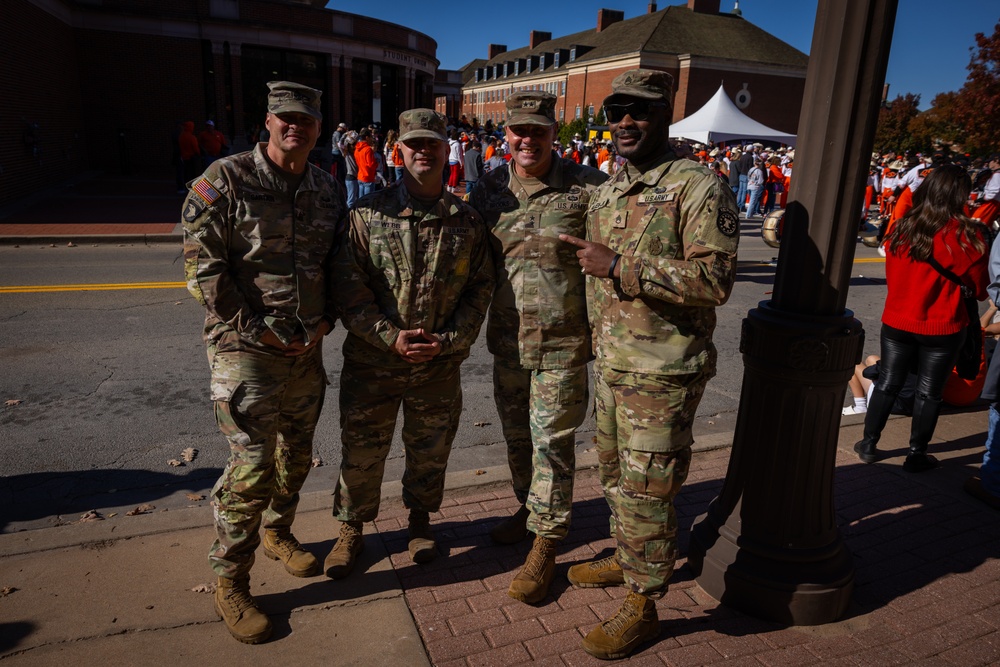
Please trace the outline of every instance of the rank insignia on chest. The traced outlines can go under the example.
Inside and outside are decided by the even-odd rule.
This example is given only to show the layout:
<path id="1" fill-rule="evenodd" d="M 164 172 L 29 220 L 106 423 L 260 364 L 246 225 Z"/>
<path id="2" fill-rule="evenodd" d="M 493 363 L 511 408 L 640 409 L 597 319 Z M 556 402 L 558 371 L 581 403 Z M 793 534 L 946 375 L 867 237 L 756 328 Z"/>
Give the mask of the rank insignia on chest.
<path id="1" fill-rule="evenodd" d="M 613 221 L 613 228 L 618 229 L 622 229 L 627 227 L 628 211 L 620 211 L 615 214 Z"/>
<path id="2" fill-rule="evenodd" d="M 656 256 L 660 255 L 663 251 L 663 245 L 661 240 L 659 236 L 655 236 L 650 242 L 648 247 L 651 254 Z"/>

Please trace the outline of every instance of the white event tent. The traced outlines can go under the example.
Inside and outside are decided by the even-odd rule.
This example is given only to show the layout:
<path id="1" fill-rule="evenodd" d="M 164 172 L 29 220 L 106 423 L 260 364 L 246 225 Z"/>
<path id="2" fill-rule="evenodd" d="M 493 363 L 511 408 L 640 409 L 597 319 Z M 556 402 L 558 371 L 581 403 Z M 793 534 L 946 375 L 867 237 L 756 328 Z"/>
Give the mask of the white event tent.
<path id="1" fill-rule="evenodd" d="M 690 141 L 703 143 L 729 141 L 739 139 L 769 140 L 794 146 L 796 136 L 770 128 L 752 119 L 740 111 L 725 93 L 722 84 L 715 95 L 698 111 L 670 126 L 669 133 L 670 138 L 684 138 Z"/>

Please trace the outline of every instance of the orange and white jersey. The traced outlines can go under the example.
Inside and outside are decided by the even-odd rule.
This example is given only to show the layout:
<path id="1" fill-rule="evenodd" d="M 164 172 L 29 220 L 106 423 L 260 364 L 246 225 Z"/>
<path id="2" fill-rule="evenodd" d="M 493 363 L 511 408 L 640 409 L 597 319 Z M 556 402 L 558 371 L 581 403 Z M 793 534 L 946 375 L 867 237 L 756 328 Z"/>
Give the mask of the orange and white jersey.
<path id="1" fill-rule="evenodd" d="M 998 171 L 993 173 L 985 186 L 983 191 L 982 200 L 986 201 L 993 200 L 1000 200 L 1000 171 Z"/>
<path id="2" fill-rule="evenodd" d="M 913 194 L 933 168 L 929 165 L 919 164 L 908 171 L 900 180 L 897 186 L 907 186 Z"/>

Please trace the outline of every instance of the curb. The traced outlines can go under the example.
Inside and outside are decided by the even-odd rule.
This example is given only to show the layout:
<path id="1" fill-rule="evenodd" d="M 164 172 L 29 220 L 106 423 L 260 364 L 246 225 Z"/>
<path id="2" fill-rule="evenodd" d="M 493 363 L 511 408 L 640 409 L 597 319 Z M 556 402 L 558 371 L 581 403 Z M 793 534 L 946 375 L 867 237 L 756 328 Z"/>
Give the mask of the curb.
<path id="1" fill-rule="evenodd" d="M 112 244 L 140 244 L 144 245 L 173 243 L 180 246 L 184 240 L 181 234 L 146 234 L 140 235 L 132 234 L 128 235 L 124 234 L 95 235 L 75 234 L 41 236 L 0 236 L 0 246 L 21 246 L 43 244 L 65 245 L 71 242 L 80 245 L 99 243 Z"/>

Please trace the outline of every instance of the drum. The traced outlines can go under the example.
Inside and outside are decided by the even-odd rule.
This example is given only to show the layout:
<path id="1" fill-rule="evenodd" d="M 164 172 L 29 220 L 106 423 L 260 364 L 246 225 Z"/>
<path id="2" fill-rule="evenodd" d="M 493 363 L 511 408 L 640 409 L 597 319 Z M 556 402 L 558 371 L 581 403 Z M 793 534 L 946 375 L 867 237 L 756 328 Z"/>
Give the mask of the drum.
<path id="1" fill-rule="evenodd" d="M 761 231 L 762 238 L 767 245 L 773 248 L 779 248 L 783 223 L 784 209 L 777 209 L 768 214 L 764 219 Z"/>

